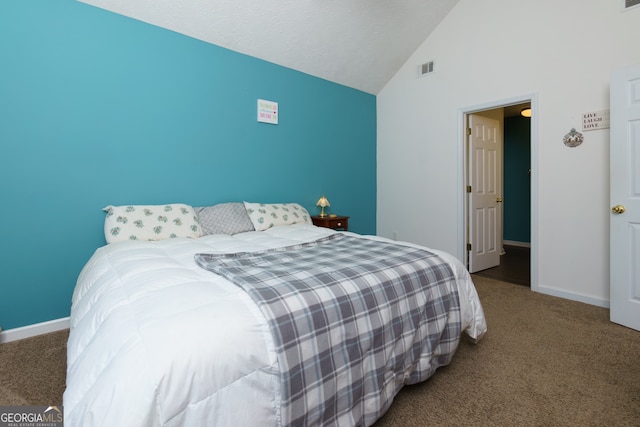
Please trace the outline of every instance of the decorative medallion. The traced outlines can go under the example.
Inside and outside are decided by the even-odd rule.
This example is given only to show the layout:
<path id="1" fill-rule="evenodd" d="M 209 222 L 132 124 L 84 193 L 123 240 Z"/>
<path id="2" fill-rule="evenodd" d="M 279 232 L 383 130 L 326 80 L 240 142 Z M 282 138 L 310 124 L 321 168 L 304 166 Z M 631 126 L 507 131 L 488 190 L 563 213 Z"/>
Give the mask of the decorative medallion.
<path id="1" fill-rule="evenodd" d="M 570 132 L 565 135 L 563 139 L 564 144 L 568 147 L 577 147 L 583 142 L 584 138 L 582 134 L 582 133 L 576 131 L 573 127 Z"/>

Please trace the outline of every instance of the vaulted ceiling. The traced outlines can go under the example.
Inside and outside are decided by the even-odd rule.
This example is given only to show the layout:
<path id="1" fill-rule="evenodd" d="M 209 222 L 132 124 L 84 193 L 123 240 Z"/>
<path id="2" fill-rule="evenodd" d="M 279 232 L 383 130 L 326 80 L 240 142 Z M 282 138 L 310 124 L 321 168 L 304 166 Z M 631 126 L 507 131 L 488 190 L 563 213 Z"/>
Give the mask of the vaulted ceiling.
<path id="1" fill-rule="evenodd" d="M 86 3 L 223 47 L 334 82 L 376 95 L 455 5 L 457 0 L 204 0 L 80 0 Z"/>

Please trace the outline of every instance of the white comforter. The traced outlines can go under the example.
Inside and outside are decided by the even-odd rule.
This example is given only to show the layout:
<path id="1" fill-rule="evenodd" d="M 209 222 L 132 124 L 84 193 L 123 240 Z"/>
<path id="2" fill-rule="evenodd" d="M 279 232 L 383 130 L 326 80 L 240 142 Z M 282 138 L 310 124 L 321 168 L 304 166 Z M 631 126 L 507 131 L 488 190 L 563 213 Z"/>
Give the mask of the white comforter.
<path id="1" fill-rule="evenodd" d="M 279 389 L 278 366 L 269 331 L 263 316 L 251 299 L 243 290 L 220 277 L 197 266 L 194 260 L 195 253 L 221 253 L 264 250 L 318 239 L 335 232 L 329 229 L 299 224 L 272 228 L 266 231 L 241 233 L 234 236 L 212 235 L 196 239 L 174 239 L 155 242 L 136 241 L 115 243 L 99 248 L 81 272 L 72 300 L 70 334 L 68 344 L 67 385 L 63 401 L 66 426 L 276 426 L 279 420 Z M 484 314 L 469 274 L 457 259 L 443 252 L 431 250 L 448 260 L 458 279 L 463 330 L 473 339 L 480 339 L 486 330 Z"/>

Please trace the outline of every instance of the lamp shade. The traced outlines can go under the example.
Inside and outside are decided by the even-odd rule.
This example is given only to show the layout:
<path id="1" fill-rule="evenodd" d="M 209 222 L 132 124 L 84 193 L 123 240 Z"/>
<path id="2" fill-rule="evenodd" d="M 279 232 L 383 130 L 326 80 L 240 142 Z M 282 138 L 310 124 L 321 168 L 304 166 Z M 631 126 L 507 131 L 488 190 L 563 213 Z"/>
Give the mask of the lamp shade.
<path id="1" fill-rule="evenodd" d="M 324 195 L 320 197 L 321 198 L 317 201 L 316 205 L 324 208 L 325 207 L 329 207 L 330 205 L 330 204 L 327 198 Z"/>

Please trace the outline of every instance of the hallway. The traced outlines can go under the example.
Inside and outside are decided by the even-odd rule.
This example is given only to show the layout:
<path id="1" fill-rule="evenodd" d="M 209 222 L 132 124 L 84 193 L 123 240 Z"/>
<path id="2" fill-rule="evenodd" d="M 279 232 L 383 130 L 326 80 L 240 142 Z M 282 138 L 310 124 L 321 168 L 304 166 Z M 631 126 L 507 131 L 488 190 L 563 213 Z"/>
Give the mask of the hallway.
<path id="1" fill-rule="evenodd" d="M 530 248 L 526 247 L 504 245 L 505 254 L 500 256 L 500 265 L 495 267 L 474 273 L 474 275 L 490 278 L 507 282 L 530 287 Z"/>

